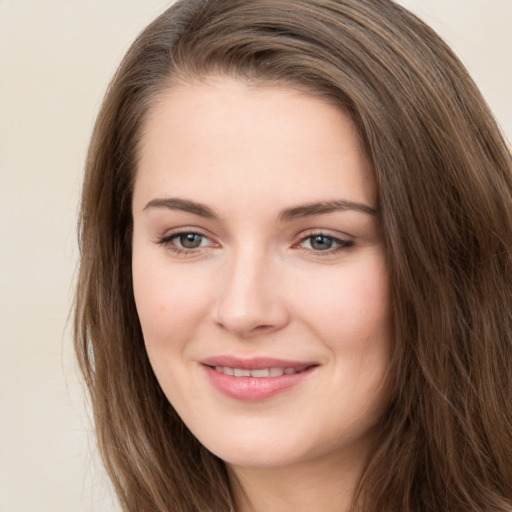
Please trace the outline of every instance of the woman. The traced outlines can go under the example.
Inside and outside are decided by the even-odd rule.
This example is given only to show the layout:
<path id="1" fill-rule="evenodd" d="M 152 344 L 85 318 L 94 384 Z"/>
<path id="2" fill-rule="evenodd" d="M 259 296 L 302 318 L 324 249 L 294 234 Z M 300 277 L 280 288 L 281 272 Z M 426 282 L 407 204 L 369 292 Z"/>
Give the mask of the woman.
<path id="1" fill-rule="evenodd" d="M 80 223 L 81 262 L 76 303 L 75 343 L 81 367 L 91 394 L 100 450 L 125 511 L 483 511 L 504 511 L 512 509 L 512 158 L 482 97 L 458 60 L 433 31 L 404 9 L 388 0 L 182 0 L 173 5 L 142 33 L 127 54 L 108 91 L 93 134 L 83 190 Z"/>

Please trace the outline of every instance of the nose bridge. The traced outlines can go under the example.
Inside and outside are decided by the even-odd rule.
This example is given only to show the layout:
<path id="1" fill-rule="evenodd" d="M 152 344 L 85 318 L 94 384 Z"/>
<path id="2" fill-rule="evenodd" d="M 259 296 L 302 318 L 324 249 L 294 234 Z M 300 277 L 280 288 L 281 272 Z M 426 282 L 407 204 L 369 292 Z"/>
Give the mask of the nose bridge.
<path id="1" fill-rule="evenodd" d="M 246 337 L 258 332 L 269 331 L 282 327 L 287 321 L 285 300 L 275 282 L 277 277 L 275 261 L 265 251 L 246 245 L 233 251 L 226 264 L 225 271 L 222 276 L 223 280 L 218 294 L 216 308 L 216 320 L 219 325 L 240 337 Z"/>

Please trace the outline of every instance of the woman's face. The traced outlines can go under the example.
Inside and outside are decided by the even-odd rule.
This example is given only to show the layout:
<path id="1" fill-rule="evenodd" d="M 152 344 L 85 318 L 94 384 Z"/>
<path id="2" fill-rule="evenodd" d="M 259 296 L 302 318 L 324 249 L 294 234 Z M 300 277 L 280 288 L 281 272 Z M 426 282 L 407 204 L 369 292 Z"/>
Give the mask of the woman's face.
<path id="1" fill-rule="evenodd" d="M 187 426 L 205 447 L 234 466 L 281 466 L 321 459 L 337 461 L 351 453 L 358 458 L 372 440 L 371 432 L 385 401 L 383 383 L 389 359 L 389 284 L 370 171 L 353 126 L 348 116 L 320 99 L 285 86 L 249 86 L 237 80 L 219 77 L 206 81 L 177 86 L 163 94 L 150 113 L 143 134 L 133 200 L 133 276 L 135 299 L 149 358 L 162 389 Z"/>

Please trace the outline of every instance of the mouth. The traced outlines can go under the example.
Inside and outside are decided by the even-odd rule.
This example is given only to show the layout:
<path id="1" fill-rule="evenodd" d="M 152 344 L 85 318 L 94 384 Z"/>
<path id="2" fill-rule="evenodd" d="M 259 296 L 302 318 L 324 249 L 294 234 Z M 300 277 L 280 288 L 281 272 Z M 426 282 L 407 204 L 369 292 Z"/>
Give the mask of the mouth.
<path id="1" fill-rule="evenodd" d="M 258 358 L 244 359 L 227 356 L 222 356 L 205 360 L 201 362 L 210 383 L 216 390 L 233 399 L 247 401 L 260 401 L 271 397 L 278 393 L 295 386 L 308 379 L 308 376 L 312 375 L 319 364 L 315 362 L 307 362 L 284 360 L 268 358 Z"/>
<path id="2" fill-rule="evenodd" d="M 237 377 L 269 378 L 273 378 L 280 377 L 284 375 L 293 375 L 304 371 L 314 365 L 307 365 L 299 367 L 270 367 L 259 369 L 249 369 L 226 366 L 209 366 L 217 372 L 226 375 Z"/>

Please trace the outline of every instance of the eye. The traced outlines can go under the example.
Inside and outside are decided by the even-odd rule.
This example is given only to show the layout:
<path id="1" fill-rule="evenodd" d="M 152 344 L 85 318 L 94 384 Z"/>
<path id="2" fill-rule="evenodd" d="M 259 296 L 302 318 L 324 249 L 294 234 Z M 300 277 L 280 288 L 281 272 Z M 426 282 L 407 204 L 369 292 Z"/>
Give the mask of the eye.
<path id="1" fill-rule="evenodd" d="M 333 238 L 321 235 L 314 236 L 309 236 L 306 240 L 311 249 L 319 251 L 323 251 L 331 249 L 335 243 Z"/>
<path id="2" fill-rule="evenodd" d="M 312 252 L 317 253 L 331 254 L 348 248 L 353 246 L 354 242 L 351 240 L 344 240 L 340 238 L 320 233 L 307 236 L 301 239 L 297 246 Z"/>
<path id="3" fill-rule="evenodd" d="M 217 245 L 209 238 L 203 234 L 192 231 L 183 231 L 181 232 L 168 234 L 157 240 L 158 244 L 175 253 L 181 255 L 186 255 L 190 253 L 194 253 L 198 250 L 204 248 L 213 247 Z"/>
<path id="4" fill-rule="evenodd" d="M 180 244 L 183 248 L 188 249 L 193 249 L 197 248 L 201 246 L 204 240 L 205 236 L 195 233 L 186 233 L 184 234 L 177 235 L 171 240 L 174 240 Z"/>

